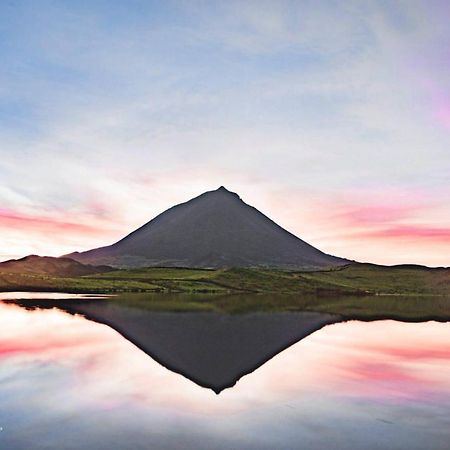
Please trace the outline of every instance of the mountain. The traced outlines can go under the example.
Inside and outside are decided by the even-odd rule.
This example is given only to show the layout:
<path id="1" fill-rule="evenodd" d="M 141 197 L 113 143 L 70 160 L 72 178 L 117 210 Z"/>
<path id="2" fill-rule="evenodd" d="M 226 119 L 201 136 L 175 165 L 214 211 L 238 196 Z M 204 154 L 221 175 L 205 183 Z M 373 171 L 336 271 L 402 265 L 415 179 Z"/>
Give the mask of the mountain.
<path id="1" fill-rule="evenodd" d="M 47 275 L 65 277 L 73 277 L 87 275 L 102 272 L 107 272 L 113 270 L 110 266 L 95 266 L 83 264 L 70 258 L 63 257 L 59 258 L 53 257 L 43 257 L 35 255 L 30 255 L 20 259 L 14 259 L 0 263 L 0 272 L 9 273 L 31 274 L 42 275 Z"/>
<path id="2" fill-rule="evenodd" d="M 284 229 L 253 207 L 243 202 L 237 194 L 221 187 L 217 190 L 207 192 L 185 203 L 172 207 L 119 241 L 112 245 L 80 253 L 76 252 L 67 256 L 83 263 L 102 264 L 118 267 L 139 267 L 152 266 L 214 268 L 227 267 L 262 267 L 286 269 L 318 269 L 349 264 L 347 260 L 328 255 L 315 248 Z"/>

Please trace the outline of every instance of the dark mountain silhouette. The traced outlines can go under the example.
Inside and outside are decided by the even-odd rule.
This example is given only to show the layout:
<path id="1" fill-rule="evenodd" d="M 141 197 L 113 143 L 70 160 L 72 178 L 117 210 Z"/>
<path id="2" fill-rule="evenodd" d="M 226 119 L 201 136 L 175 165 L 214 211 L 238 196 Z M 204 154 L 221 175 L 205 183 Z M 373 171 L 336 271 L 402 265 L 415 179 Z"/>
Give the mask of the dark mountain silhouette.
<path id="1" fill-rule="evenodd" d="M 241 377 L 254 371 L 282 351 L 326 325 L 342 321 L 342 316 L 311 312 L 256 313 L 231 315 L 211 312 L 189 313 L 156 312 L 138 308 L 125 306 L 116 301 L 83 299 L 82 301 L 65 300 L 56 302 L 51 300 L 17 300 L 9 302 L 29 309 L 40 308 L 56 308 L 74 314 L 80 314 L 88 319 L 111 327 L 167 369 L 180 374 L 201 386 L 212 389 L 217 393 L 233 386 Z"/>
<path id="2" fill-rule="evenodd" d="M 10 260 L 0 263 L 0 272 L 10 273 L 47 275 L 65 277 L 70 277 L 87 275 L 95 273 L 110 271 L 114 269 L 108 266 L 95 266 L 83 264 L 70 258 L 63 257 L 59 258 L 53 257 L 43 257 L 35 255 L 30 255 L 23 258 Z"/>
<path id="3" fill-rule="evenodd" d="M 284 229 L 253 207 L 243 202 L 238 195 L 221 187 L 214 191 L 207 192 L 185 203 L 172 207 L 113 245 L 84 252 L 66 255 L 83 263 L 105 264 L 117 267 L 143 267 L 148 266 L 216 268 L 225 267 L 260 267 L 290 269 L 318 269 L 346 264 L 350 261 L 325 254 Z"/>

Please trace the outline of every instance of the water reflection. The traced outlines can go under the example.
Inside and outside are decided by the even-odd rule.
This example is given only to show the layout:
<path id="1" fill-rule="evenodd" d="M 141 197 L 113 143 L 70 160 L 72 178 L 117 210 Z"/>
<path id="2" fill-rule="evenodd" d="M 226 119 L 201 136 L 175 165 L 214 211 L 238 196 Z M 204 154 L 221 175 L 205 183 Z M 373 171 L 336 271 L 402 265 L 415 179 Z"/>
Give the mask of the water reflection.
<path id="1" fill-rule="evenodd" d="M 57 302 L 58 308 L 73 314 L 78 313 L 91 320 L 108 325 L 165 367 L 188 378 L 201 386 L 210 388 L 217 393 L 232 386 L 245 374 L 252 372 L 281 351 L 302 339 L 325 325 L 342 320 L 335 315 L 307 312 L 283 313 L 222 314 L 214 312 L 182 313 L 156 312 L 140 308 L 124 306 L 120 301 L 74 301 L 66 300 Z M 15 302 L 28 309 L 54 307 L 55 301 L 31 301 Z"/>
<path id="2" fill-rule="evenodd" d="M 161 366 L 110 327 L 53 309 L 28 311 L 15 305 L 0 303 L 0 428 L 0 448 L 11 450 L 28 448 L 107 449 L 141 448 L 250 449 L 340 448 L 447 449 L 450 436 L 450 327 L 444 323 L 402 323 L 391 321 L 339 323 L 322 328 L 278 355 L 218 396 Z"/>
<path id="3" fill-rule="evenodd" d="M 43 300 L 57 300 L 82 299 L 104 298 L 108 297 L 106 295 L 96 294 L 79 294 L 67 293 L 45 292 L 26 292 L 16 291 L 14 292 L 0 292 L 0 301 L 5 300 L 7 301 L 12 300 L 32 300 L 36 301 Z M 54 306 L 54 302 L 52 306 Z"/>

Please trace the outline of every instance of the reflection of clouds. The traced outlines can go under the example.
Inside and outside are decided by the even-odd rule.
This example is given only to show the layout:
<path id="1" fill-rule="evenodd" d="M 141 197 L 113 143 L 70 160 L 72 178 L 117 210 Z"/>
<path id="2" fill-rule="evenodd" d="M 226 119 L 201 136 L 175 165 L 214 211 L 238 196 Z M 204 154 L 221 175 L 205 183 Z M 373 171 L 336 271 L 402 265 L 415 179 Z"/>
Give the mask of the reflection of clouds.
<path id="1" fill-rule="evenodd" d="M 92 346 L 100 345 L 105 342 L 101 332 L 89 326 L 83 318 L 64 314 L 56 310 L 37 310 L 28 312 L 15 306 L 7 306 L 1 305 L 2 325 L 0 332 L 0 351 L 3 355 L 23 353 L 31 353 L 43 359 L 53 359 L 61 356 L 62 352 L 70 358 L 72 354 L 65 353 L 69 350 L 75 354 L 88 350 Z"/>
<path id="2" fill-rule="evenodd" d="M 281 353 L 253 373 L 240 380 L 235 387 L 224 391 L 219 396 L 164 368 L 108 327 L 54 310 L 27 311 L 16 306 L 0 304 L 0 354 L 2 379 L 20 362 L 22 369 L 33 367 L 34 377 L 47 393 L 70 387 L 70 391 L 83 392 L 79 397 L 70 395 L 70 400 L 76 404 L 88 402 L 93 408 L 108 409 L 122 407 L 173 410 L 181 414 L 210 415 L 225 415 L 248 412 L 314 397 L 329 401 L 339 398 L 345 402 L 355 397 L 373 401 L 390 402 L 404 400 L 418 402 L 437 399 L 439 395 L 450 399 L 450 327 L 446 324 L 431 322 L 419 324 L 384 321 L 367 323 L 359 322 L 347 322 L 326 327 Z M 59 377 L 68 377 L 65 383 L 55 383 L 48 366 L 66 369 L 57 373 Z M 35 389 L 24 380 L 24 389 Z M 62 398 L 68 393 L 56 392 Z"/>
<path id="3" fill-rule="evenodd" d="M 0 292 L 0 300 L 11 300 L 34 299 L 42 299 L 47 300 L 52 299 L 56 300 L 75 299 L 108 297 L 108 295 L 98 294 L 73 294 L 67 293 L 45 292 L 22 292 L 18 291 L 16 292 Z"/>
<path id="4" fill-rule="evenodd" d="M 320 332 L 309 338 L 310 341 L 319 340 L 322 344 L 329 343 L 330 350 L 335 342 L 339 343 L 334 350 L 332 359 L 328 361 L 328 383 L 336 387 L 342 395 L 369 397 L 385 401 L 409 400 L 414 401 L 433 400 L 437 394 L 445 394 L 450 399 L 450 327 L 446 324 L 433 322 L 421 323 L 403 323 L 391 321 L 378 321 L 369 323 L 355 322 L 348 324 L 337 324 L 327 328 L 325 336 Z"/>

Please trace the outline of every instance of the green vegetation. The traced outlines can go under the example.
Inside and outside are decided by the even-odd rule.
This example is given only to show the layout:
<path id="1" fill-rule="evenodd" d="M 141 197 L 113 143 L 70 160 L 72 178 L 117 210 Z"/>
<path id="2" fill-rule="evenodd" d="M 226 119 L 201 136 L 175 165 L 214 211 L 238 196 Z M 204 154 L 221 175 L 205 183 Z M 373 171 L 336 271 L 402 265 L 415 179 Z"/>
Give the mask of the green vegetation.
<path id="1" fill-rule="evenodd" d="M 386 267 L 367 264 L 354 264 L 339 269 L 311 272 L 293 272 L 262 269 L 248 269 L 236 268 L 215 270 L 195 269 L 155 268 L 120 270 L 70 278 L 27 273 L 0 273 L 0 291 L 32 290 L 96 293 L 101 292 L 150 292 L 213 293 L 217 294 L 230 293 L 269 293 L 313 295 L 328 297 L 339 295 L 364 295 L 391 296 L 395 295 L 422 296 L 450 296 L 450 269 L 429 269 L 418 266 L 408 266 Z"/>
<path id="2" fill-rule="evenodd" d="M 162 289 L 159 286 L 132 280 L 126 281 L 111 279 L 107 280 L 99 279 L 93 279 L 82 277 L 64 278 L 66 277 L 53 277 L 44 275 L 24 274 L 16 274 L 0 273 L 0 291 L 33 291 L 56 292 L 87 293 L 103 293 L 133 291 L 133 292 L 146 291 L 157 291 Z"/>
<path id="3" fill-rule="evenodd" d="M 219 270 L 156 268 L 123 270 L 70 278 L 27 273 L 0 273 L 0 291 L 44 291 L 86 293 L 119 293 L 109 301 L 120 302 L 126 306 L 162 311 L 213 311 L 233 314 L 258 311 L 312 311 L 336 314 L 348 319 L 362 319 L 387 318 L 405 320 L 450 320 L 450 269 L 429 269 L 413 266 L 384 267 L 367 264 L 356 264 L 335 270 L 311 272 L 293 272 L 258 269 L 225 269 Z"/>
<path id="4" fill-rule="evenodd" d="M 390 267 L 367 264 L 355 264 L 339 270 L 307 273 L 302 273 L 302 277 L 312 280 L 319 283 L 329 283 L 344 289 L 357 289 L 370 294 L 385 295 L 450 295 L 450 269 L 439 268 L 437 269 L 430 269 L 425 267 L 408 265 Z"/>
<path id="5" fill-rule="evenodd" d="M 431 269 L 409 266 L 385 267 L 366 264 L 356 264 L 333 270 L 312 272 L 292 272 L 263 269 L 250 269 L 236 268 L 217 270 L 158 268 L 123 270 L 86 276 L 85 279 L 98 280 L 113 280 L 132 282 L 149 283 L 166 292 L 248 292 L 261 293 L 266 292 L 292 294 L 303 293 L 326 295 L 342 294 L 387 295 L 450 295 L 450 269 Z"/>
<path id="6" fill-rule="evenodd" d="M 250 269 L 236 268 L 217 270 L 153 268 L 134 270 L 123 270 L 102 274 L 90 275 L 83 278 L 94 280 L 113 280 L 130 282 L 149 283 L 165 292 L 213 292 L 217 293 L 236 292 L 299 294 L 317 294 L 325 296 L 339 294 L 380 295 L 450 295 L 450 269 L 429 269 L 417 266 L 408 266 L 386 267 L 367 264 L 356 264 L 333 270 L 310 272 L 292 272 L 261 269 Z"/>
<path id="7" fill-rule="evenodd" d="M 162 268 L 149 268 L 147 269 L 135 269 L 118 271 L 101 274 L 91 275 L 84 278 L 103 280 L 137 281 L 143 283 L 150 283 L 158 286 L 161 290 L 169 292 L 199 292 L 203 293 L 210 292 L 220 293 L 227 292 L 281 292 L 285 293 L 314 292 L 320 287 L 317 283 L 288 272 L 258 269 L 240 269 L 236 268 L 217 270 Z M 320 281 L 319 285 L 329 285 L 329 283 Z"/>

